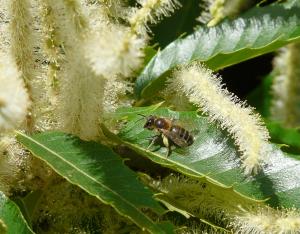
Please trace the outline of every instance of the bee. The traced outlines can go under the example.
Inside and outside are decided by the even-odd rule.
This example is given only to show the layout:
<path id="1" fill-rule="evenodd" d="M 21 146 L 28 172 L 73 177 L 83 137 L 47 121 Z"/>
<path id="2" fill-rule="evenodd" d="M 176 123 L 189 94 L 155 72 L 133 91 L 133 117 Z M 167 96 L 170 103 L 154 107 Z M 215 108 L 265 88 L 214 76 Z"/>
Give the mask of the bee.
<path id="1" fill-rule="evenodd" d="M 162 137 L 163 143 L 167 149 L 167 156 L 169 156 L 171 151 L 171 145 L 174 144 L 174 145 L 182 148 L 185 147 L 192 145 L 194 141 L 194 137 L 184 128 L 180 126 L 175 124 L 173 119 L 172 119 L 161 117 L 153 116 L 155 115 L 146 116 L 140 115 L 146 118 L 146 122 L 144 126 L 145 129 L 158 131 L 159 135 L 155 136 L 152 141 L 148 147 L 149 148 L 152 146 L 157 139 L 157 137 Z"/>

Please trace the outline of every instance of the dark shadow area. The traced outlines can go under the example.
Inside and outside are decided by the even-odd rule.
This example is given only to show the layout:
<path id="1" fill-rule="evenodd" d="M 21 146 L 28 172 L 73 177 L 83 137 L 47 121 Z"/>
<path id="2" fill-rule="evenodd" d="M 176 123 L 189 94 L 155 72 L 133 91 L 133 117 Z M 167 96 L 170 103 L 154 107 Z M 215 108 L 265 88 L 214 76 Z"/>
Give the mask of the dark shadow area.
<path id="1" fill-rule="evenodd" d="M 260 191 L 263 193 L 264 197 L 269 198 L 266 202 L 266 203 L 275 208 L 275 207 L 279 207 L 280 203 L 278 198 L 275 193 L 276 189 L 274 188 L 274 184 L 272 180 L 262 171 L 258 174 L 259 175 L 254 176 L 255 180 L 255 182 L 259 184 Z"/>
<path id="2" fill-rule="evenodd" d="M 229 67 L 222 70 L 217 73 L 222 76 L 223 80 L 226 85 L 227 89 L 237 95 L 240 99 L 245 100 L 246 96 L 258 86 L 260 85 L 264 77 L 266 77 L 272 70 L 272 60 L 274 56 L 274 53 L 269 53 L 235 65 Z"/>
<path id="3" fill-rule="evenodd" d="M 188 34 L 192 33 L 194 31 L 194 27 L 200 23 L 195 20 L 200 14 L 201 10 L 200 9 L 200 0 L 180 0 L 182 7 L 176 10 L 171 16 L 172 17 L 163 18 L 159 24 L 155 25 L 150 25 L 150 28 L 153 34 L 152 35 L 151 44 L 158 44 L 161 49 L 185 33 Z"/>
<path id="4" fill-rule="evenodd" d="M 158 178 L 162 178 L 168 175 L 172 172 L 172 170 L 161 166 L 160 165 L 153 162 L 149 159 L 137 153 L 129 148 L 125 146 L 119 146 L 114 149 L 116 153 L 120 155 L 122 157 L 127 159 L 129 159 L 124 162 L 126 166 L 135 171 L 137 171 L 145 173 L 156 179 Z"/>

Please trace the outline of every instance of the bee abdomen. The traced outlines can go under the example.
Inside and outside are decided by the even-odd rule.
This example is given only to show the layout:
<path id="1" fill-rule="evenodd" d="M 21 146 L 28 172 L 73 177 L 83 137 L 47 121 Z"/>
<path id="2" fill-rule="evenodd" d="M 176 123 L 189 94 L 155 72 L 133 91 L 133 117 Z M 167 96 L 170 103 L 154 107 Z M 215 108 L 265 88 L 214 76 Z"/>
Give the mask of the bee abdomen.
<path id="1" fill-rule="evenodd" d="M 182 128 L 178 126 L 175 125 L 171 127 L 170 131 L 174 133 L 179 135 Z"/>
<path id="2" fill-rule="evenodd" d="M 171 131 L 176 134 L 177 134 L 179 138 L 183 140 L 188 146 L 192 144 L 193 144 L 194 140 L 192 135 L 185 129 L 179 126 L 175 126 L 177 125 L 173 126 L 172 126 L 170 130 Z"/>
<path id="3" fill-rule="evenodd" d="M 194 139 L 192 135 L 189 134 L 189 136 L 187 140 L 186 139 L 188 146 L 189 146 L 193 144 L 194 143 Z"/>
<path id="4" fill-rule="evenodd" d="M 193 137 L 187 130 L 183 129 L 185 131 L 183 137 L 183 139 L 187 142 L 188 146 L 192 144 L 193 144 L 194 140 Z"/>

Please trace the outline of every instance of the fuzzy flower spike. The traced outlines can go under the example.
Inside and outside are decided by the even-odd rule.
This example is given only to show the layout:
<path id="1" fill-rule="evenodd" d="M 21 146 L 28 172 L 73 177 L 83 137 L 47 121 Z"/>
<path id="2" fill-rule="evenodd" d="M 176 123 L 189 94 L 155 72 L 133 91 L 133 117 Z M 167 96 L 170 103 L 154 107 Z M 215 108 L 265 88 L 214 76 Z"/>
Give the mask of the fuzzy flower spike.
<path id="1" fill-rule="evenodd" d="M 300 221 L 299 210 L 294 208 L 290 209 L 273 209 L 269 207 L 261 207 L 257 209 L 252 211 L 242 210 L 244 209 L 240 208 L 241 210 L 231 223 L 231 225 L 236 233 L 241 233 L 238 231 L 242 230 L 242 233 L 248 234 L 257 233 L 263 233 L 294 234 L 299 233 L 300 227 Z"/>
<path id="2" fill-rule="evenodd" d="M 136 33 L 138 32 L 139 33 L 143 32 L 144 28 L 147 24 L 149 22 L 153 24 L 153 23 L 157 23 L 163 16 L 168 17 L 172 13 L 173 13 L 175 9 L 181 6 L 178 0 L 139 0 L 138 1 L 141 6 L 141 8 L 137 9 L 138 10 L 132 12 L 131 17 L 130 15 L 129 20 L 131 27 L 132 31 Z"/>
<path id="3" fill-rule="evenodd" d="M 222 128 L 226 130 L 232 135 L 242 154 L 243 167 L 246 174 L 257 173 L 264 155 L 268 149 L 268 145 L 267 141 L 269 137 L 268 130 L 263 126 L 259 115 L 254 113 L 251 108 L 245 106 L 238 98 L 222 87 L 220 78 L 213 74 L 211 70 L 198 63 L 193 63 L 192 65 L 181 68 L 176 71 L 173 79 L 171 79 L 169 87 L 172 90 L 182 90 L 191 102 L 198 106 L 203 111 L 209 115 L 211 120 L 219 122 Z"/>
<path id="4" fill-rule="evenodd" d="M 15 63 L 11 57 L 6 55 L 0 54 L 0 114 L 0 132 L 7 130 L 12 130 L 18 126 L 26 117 L 27 111 L 29 104 L 29 98 L 25 88 L 24 83 L 20 76 L 21 75 L 17 68 Z"/>
<path id="5" fill-rule="evenodd" d="M 139 0 L 140 8 L 133 8 L 130 14 L 128 13 L 127 21 L 129 22 L 129 27 L 118 24 L 112 23 L 107 20 L 103 20 L 101 28 L 86 41 L 86 57 L 89 61 L 92 68 L 97 75 L 101 75 L 107 78 L 117 75 L 121 75 L 125 77 L 131 76 L 142 64 L 144 55 L 143 49 L 146 45 L 148 39 L 147 30 L 147 23 L 155 23 L 165 16 L 169 16 L 180 4 L 175 0 Z"/>

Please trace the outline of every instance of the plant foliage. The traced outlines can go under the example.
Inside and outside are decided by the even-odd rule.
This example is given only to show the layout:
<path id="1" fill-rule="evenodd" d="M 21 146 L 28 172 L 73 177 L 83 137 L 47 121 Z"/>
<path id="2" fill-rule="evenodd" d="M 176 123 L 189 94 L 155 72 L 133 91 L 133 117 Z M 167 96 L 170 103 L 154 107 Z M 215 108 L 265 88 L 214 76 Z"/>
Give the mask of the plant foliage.
<path id="1" fill-rule="evenodd" d="M 300 54 L 300 5 L 298 0 L 274 1 L 258 1 L 226 0 L 186 1 L 182 0 L 93 1 L 87 0 L 0 0 L 0 202 L 0 233 L 14 234 L 45 233 L 179 233 L 276 233 L 287 234 L 300 232 L 300 107 Z M 254 58 L 261 62 L 260 56 L 271 52 L 268 56 L 275 57 L 272 70 L 265 64 L 254 67 L 246 61 Z M 236 79 L 243 79 L 244 84 L 228 77 L 223 78 L 213 73 L 229 67 L 236 72 Z M 145 124 L 150 115 L 167 119 L 165 126 L 155 122 L 147 128 Z M 194 140 L 188 147 L 180 147 L 173 138 L 188 139 L 189 134 Z M 252 75 L 252 69 L 259 70 L 259 77 L 254 76 L 249 85 L 243 75 L 247 73 Z M 174 132 L 173 124 L 187 130 Z M 166 22 L 156 26 L 162 18 L 171 16 Z M 245 69 L 237 71 L 238 65 L 243 62 Z M 167 143 L 172 146 L 168 152 Z"/>
<path id="2" fill-rule="evenodd" d="M 117 211 L 133 220 L 138 225 L 153 233 L 164 233 L 163 228 L 156 224 L 140 210 L 143 208 L 149 208 L 161 215 L 164 210 L 161 206 L 152 199 L 152 193 L 146 188 L 141 185 L 136 179 L 133 173 L 124 166 L 122 160 L 110 149 L 102 145 L 91 142 L 84 142 L 77 138 L 61 133 L 53 132 L 49 132 L 29 137 L 19 132 L 18 138 L 21 143 L 35 155 L 46 162 L 59 174 L 72 183 L 77 185 L 92 195 L 97 197 L 101 201 L 114 207 Z M 136 194 L 140 195 L 141 199 L 136 199 Z M 165 225 L 166 229 L 170 228 Z"/>
<path id="3" fill-rule="evenodd" d="M 0 230 L 5 230 L 4 234 L 5 233 L 10 234 L 18 233 L 31 234 L 34 233 L 28 225 L 20 210 L 17 205 L 8 198 L 1 192 L 0 195 L 0 210 L 1 226 Z"/>
<path id="4" fill-rule="evenodd" d="M 232 140 L 225 131 L 219 129 L 210 123 L 206 117 L 199 116 L 195 111 L 185 112 L 176 112 L 163 108 L 154 111 L 150 109 L 131 108 L 121 110 L 116 114 L 121 115 L 128 121 L 126 126 L 118 135 L 124 144 L 146 157 L 155 162 L 191 177 L 197 178 L 201 178 L 205 177 L 209 182 L 228 189 L 241 195 L 246 199 L 265 200 L 274 207 L 295 207 L 300 208 L 300 184 L 294 182 L 299 180 L 297 172 L 300 167 L 300 161 L 295 159 L 281 151 L 278 146 L 270 144 L 271 150 L 268 155 L 265 155 L 266 162 L 261 171 L 258 175 L 251 177 L 245 176 L 240 166 L 240 155 Z M 148 116 L 151 115 L 163 116 L 175 119 L 179 122 L 185 123 L 187 130 L 190 125 L 191 130 L 194 134 L 195 141 L 192 146 L 185 148 L 175 148 L 169 157 L 166 157 L 166 148 L 158 145 L 148 150 L 149 140 L 155 133 L 151 131 L 143 129 L 144 120 L 137 123 L 140 117 L 136 113 Z M 289 183 L 290 179 L 293 183 Z"/>
<path id="5" fill-rule="evenodd" d="M 180 38 L 169 44 L 166 48 L 159 52 L 152 59 L 144 69 L 137 79 L 135 89 L 135 94 L 141 98 L 146 98 L 161 88 L 168 74 L 167 72 L 174 68 L 178 65 L 191 62 L 195 60 L 204 62 L 210 68 L 216 71 L 251 58 L 273 51 L 289 43 L 300 40 L 300 8 L 296 7 L 288 10 L 281 6 L 276 5 L 263 8 L 253 9 L 240 17 L 232 21 L 225 21 L 214 27 L 201 27 L 192 34 L 184 38 Z"/>

